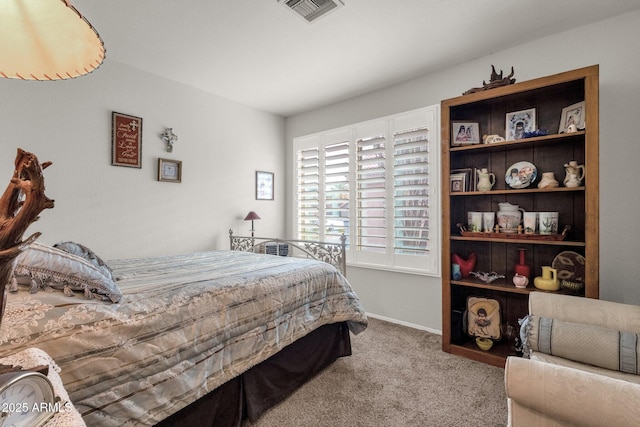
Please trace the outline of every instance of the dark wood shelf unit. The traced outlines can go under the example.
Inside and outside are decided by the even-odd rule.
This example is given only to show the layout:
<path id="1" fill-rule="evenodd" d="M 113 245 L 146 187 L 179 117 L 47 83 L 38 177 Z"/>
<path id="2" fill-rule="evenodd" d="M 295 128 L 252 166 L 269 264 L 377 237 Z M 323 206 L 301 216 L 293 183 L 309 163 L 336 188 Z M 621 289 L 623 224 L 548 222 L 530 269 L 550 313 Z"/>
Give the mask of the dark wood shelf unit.
<path id="1" fill-rule="evenodd" d="M 460 312 L 464 313 L 467 298 L 471 296 L 494 298 L 500 302 L 502 324 L 518 327 L 518 320 L 527 314 L 529 293 L 537 290 L 533 285 L 533 277 L 541 275 L 541 266 L 551 265 L 556 255 L 563 251 L 575 251 L 586 258 L 583 296 L 599 299 L 599 76 L 598 65 L 589 67 L 445 100 L 441 104 L 442 132 L 442 225 L 443 229 L 442 292 L 443 350 L 498 366 L 504 366 L 506 357 L 515 353 L 512 343 L 503 338 L 488 351 L 479 350 L 473 339 L 460 331 Z M 502 201 L 517 204 L 526 211 L 559 211 L 560 229 L 568 224 L 570 228 L 564 240 L 534 240 L 524 237 L 462 236 L 457 224 L 466 224 L 468 211 L 497 212 Z M 478 122 L 481 134 L 505 134 L 506 113 L 536 108 L 536 127 L 549 132 L 545 136 L 488 144 L 452 146 L 452 122 Z M 450 192 L 449 179 L 452 169 L 486 168 L 496 176 L 496 183 L 490 191 Z M 451 280 L 451 254 L 456 253 L 465 258 L 472 252 L 478 257 L 474 271 L 496 272 L 506 277 L 487 284 L 473 277 L 457 280 Z M 506 168 L 520 161 L 529 161 L 537 167 L 538 178 L 530 189 L 510 189 L 505 182 Z M 585 129 L 574 133 L 558 133 L 563 108 L 581 101 L 585 102 Z M 516 288 L 512 283 L 519 248 L 526 249 L 526 261 L 531 267 L 531 282 L 526 289 Z M 564 164 L 573 159 L 585 166 L 585 178 L 581 186 L 572 189 L 561 185 L 565 175 Z M 540 189 L 535 186 L 543 172 L 553 172 L 561 187 Z"/>

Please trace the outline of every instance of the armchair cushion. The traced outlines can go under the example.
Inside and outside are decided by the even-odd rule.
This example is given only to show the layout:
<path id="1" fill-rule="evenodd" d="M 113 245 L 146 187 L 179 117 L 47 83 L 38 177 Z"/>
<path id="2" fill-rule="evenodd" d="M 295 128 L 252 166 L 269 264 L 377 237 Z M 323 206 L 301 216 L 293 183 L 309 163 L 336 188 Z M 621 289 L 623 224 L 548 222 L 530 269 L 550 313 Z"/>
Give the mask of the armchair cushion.
<path id="1" fill-rule="evenodd" d="M 562 320 L 530 315 L 523 325 L 525 332 L 525 345 L 530 351 L 539 352 L 616 371 L 639 375 L 640 371 L 639 367 L 640 341 L 637 334 L 625 331 L 620 331 L 598 326 L 562 321 Z"/>

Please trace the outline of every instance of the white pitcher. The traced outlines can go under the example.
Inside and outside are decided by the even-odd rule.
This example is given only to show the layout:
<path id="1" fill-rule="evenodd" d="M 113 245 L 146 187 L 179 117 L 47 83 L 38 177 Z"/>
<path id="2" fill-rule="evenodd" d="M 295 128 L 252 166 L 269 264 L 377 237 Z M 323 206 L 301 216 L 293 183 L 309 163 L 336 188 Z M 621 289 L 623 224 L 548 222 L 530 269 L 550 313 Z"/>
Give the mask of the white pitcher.
<path id="1" fill-rule="evenodd" d="M 495 183 L 495 174 L 488 172 L 488 168 L 483 168 L 477 171 L 478 180 L 477 187 L 478 191 L 490 191 Z"/>
<path id="2" fill-rule="evenodd" d="M 499 203 L 499 212 L 497 213 L 498 223 L 502 232 L 516 232 L 521 222 L 522 218 L 522 213 L 525 210 L 518 207 L 520 206 L 505 202 L 503 203 Z"/>

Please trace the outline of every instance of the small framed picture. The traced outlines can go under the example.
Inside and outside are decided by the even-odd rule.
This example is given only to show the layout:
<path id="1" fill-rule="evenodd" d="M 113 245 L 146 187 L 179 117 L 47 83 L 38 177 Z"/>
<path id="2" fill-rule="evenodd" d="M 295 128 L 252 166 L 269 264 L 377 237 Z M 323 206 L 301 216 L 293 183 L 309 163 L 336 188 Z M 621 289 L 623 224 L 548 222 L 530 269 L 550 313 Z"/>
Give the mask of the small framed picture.
<path id="1" fill-rule="evenodd" d="M 463 173 L 450 174 L 450 193 L 458 192 L 462 192 L 466 191 L 466 175 L 467 174 Z"/>
<path id="2" fill-rule="evenodd" d="M 562 109 L 562 114 L 560 122 L 559 129 L 558 133 L 562 133 L 566 132 L 570 125 L 575 125 L 576 130 L 585 130 L 585 103 L 583 100 L 582 102 L 576 103 Z"/>
<path id="3" fill-rule="evenodd" d="M 173 182 L 180 183 L 182 174 L 182 161 L 168 159 L 158 158 L 158 181 Z"/>
<path id="4" fill-rule="evenodd" d="M 261 171 L 256 171 L 256 200 L 274 200 L 274 173 Z"/>
<path id="5" fill-rule="evenodd" d="M 480 144 L 480 137 L 479 124 L 476 122 L 452 122 L 452 145 L 456 146 L 478 144 Z"/>
<path id="6" fill-rule="evenodd" d="M 451 169 L 450 173 L 452 176 L 461 174 L 464 175 L 464 179 L 465 183 L 463 192 L 464 191 L 473 191 L 473 181 L 472 177 L 474 176 L 472 172 L 473 170 L 470 168 L 462 168 L 458 169 Z"/>
<path id="7" fill-rule="evenodd" d="M 536 112 L 535 108 L 508 113 L 506 115 L 506 128 L 505 132 L 507 141 L 520 139 L 524 138 L 524 134 L 527 132 L 532 132 L 536 130 Z"/>
<path id="8" fill-rule="evenodd" d="M 112 166 L 121 166 L 137 168 L 141 168 L 142 122 L 142 118 L 116 112 L 112 112 Z"/>

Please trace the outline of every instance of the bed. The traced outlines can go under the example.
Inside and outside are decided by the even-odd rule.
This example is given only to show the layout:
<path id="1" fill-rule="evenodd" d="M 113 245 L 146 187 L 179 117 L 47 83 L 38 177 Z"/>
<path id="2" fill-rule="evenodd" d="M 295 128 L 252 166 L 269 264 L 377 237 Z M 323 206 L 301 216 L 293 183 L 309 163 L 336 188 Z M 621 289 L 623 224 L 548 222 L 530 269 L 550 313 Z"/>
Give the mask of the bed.
<path id="1" fill-rule="evenodd" d="M 87 248 L 76 244 L 69 248 L 33 244 L 18 259 L 15 270 L 18 280 L 12 284 L 0 333 L 0 357 L 33 347 L 41 348 L 54 359 L 61 369 L 60 374 L 71 400 L 89 426 L 158 425 L 240 425 L 243 419 L 255 419 L 337 358 L 351 354 L 349 333 L 359 334 L 367 327 L 367 319 L 362 306 L 340 269 L 326 262 L 297 256 L 277 256 L 256 252 L 262 246 L 244 244 L 234 250 L 209 251 L 150 258 L 104 261 Z M 111 274 L 112 282 L 102 280 L 88 264 L 104 276 Z M 95 275 L 79 282 L 76 277 L 83 268 L 82 276 Z M 63 268 L 50 260 L 62 257 Z M 35 264 L 43 258 L 50 263 L 45 266 Z M 314 257 L 314 248 L 305 257 Z M 235 237 L 230 235 L 232 248 Z"/>

